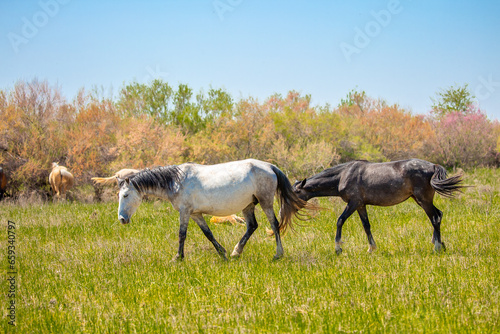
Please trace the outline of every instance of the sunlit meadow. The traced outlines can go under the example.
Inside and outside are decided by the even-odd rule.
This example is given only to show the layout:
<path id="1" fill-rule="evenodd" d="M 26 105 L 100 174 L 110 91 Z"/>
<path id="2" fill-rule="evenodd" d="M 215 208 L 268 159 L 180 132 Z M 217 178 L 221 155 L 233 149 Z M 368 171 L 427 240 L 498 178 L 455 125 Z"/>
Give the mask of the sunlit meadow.
<path id="1" fill-rule="evenodd" d="M 21 333 L 136 333 L 158 332 L 243 333 L 308 333 L 329 332 L 352 333 L 395 332 L 453 333 L 464 332 L 492 333 L 500 331 L 500 223 L 499 170 L 482 169 L 466 173 L 466 183 L 472 186 L 456 199 L 435 198 L 435 205 L 444 212 L 442 234 L 448 251 L 436 254 L 431 243 L 432 227 L 424 212 L 411 200 L 397 206 L 387 208 L 369 207 L 368 211 L 378 248 L 374 254 L 367 253 L 368 245 L 359 217 L 353 215 L 344 226 L 344 252 L 338 257 L 334 250 L 335 221 L 345 205 L 338 199 L 322 199 L 319 203 L 325 209 L 284 237 L 285 257 L 278 261 L 271 261 L 275 251 L 275 240 L 267 238 L 265 230 L 269 225 L 259 208 L 257 217 L 260 227 L 250 240 L 240 258 L 223 261 L 198 227 L 191 221 L 186 242 L 186 259 L 182 262 L 171 261 L 177 250 L 178 234 L 178 214 L 167 202 L 149 201 L 143 203 L 129 225 L 123 226 L 117 220 L 117 203 L 87 204 L 76 203 L 23 205 L 0 204 L 2 232 L 0 250 L 7 253 L 7 220 L 16 222 L 17 287 L 16 296 L 16 332 Z M 209 224 L 216 237 L 229 253 L 245 231 L 244 226 L 225 224 L 217 225 Z M 3 297 L 1 329 L 13 331 L 7 320 L 7 299 Z M 3 256 L 3 268 L 7 268 L 7 256 Z M 9 289 L 5 281 L 2 289 Z"/>

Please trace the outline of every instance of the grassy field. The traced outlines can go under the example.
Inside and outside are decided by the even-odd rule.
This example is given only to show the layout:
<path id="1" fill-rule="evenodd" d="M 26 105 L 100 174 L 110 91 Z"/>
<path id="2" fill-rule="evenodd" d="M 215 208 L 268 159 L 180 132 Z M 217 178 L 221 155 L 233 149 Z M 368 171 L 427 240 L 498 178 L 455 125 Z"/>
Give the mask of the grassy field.
<path id="1" fill-rule="evenodd" d="M 178 243 L 178 214 L 167 202 L 153 201 L 143 203 L 129 225 L 123 227 L 117 220 L 117 203 L 97 204 L 74 203 L 26 205 L 0 204 L 1 244 L 3 277 L 9 278 L 7 220 L 16 222 L 16 333 L 140 333 L 173 332 L 228 333 L 309 333 L 328 332 L 351 333 L 401 332 L 432 333 L 500 332 L 500 171 L 483 169 L 467 173 L 467 184 L 474 185 L 453 201 L 436 196 L 435 205 L 444 212 L 442 234 L 448 251 L 436 255 L 431 244 L 432 227 L 424 213 L 412 200 L 391 208 L 369 207 L 368 211 L 378 248 L 374 254 L 367 254 L 368 244 L 358 215 L 350 218 L 344 226 L 344 252 L 338 257 L 334 250 L 335 221 L 345 205 L 338 199 L 321 199 L 320 204 L 328 209 L 284 237 L 285 257 L 279 261 L 271 261 L 275 251 L 275 240 L 266 238 L 265 227 L 270 227 L 259 208 L 257 217 L 260 225 L 239 259 L 222 260 L 194 222 L 190 222 L 186 244 L 186 259 L 182 262 L 172 262 Z M 216 237 L 229 253 L 245 231 L 244 226 L 210 225 Z M 14 330 L 8 323 L 8 282 L 3 278 L 2 332 Z"/>

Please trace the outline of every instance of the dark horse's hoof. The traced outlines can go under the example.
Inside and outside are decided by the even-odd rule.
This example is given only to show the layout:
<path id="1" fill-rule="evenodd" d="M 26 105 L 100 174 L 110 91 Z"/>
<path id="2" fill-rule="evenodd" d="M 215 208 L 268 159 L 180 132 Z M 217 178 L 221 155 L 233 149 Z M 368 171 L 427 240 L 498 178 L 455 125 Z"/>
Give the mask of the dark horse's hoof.
<path id="1" fill-rule="evenodd" d="M 179 256 L 181 255 L 177 254 L 172 258 L 171 262 L 182 262 L 184 258 L 184 256 Z"/>
<path id="2" fill-rule="evenodd" d="M 340 255 L 342 252 L 342 248 L 338 247 L 340 248 L 336 248 L 335 250 L 337 255 Z"/>
<path id="3" fill-rule="evenodd" d="M 441 244 L 437 243 L 435 244 L 434 251 L 440 253 L 438 252 L 442 252 L 446 251 L 446 248 L 444 242 L 441 242 Z"/>

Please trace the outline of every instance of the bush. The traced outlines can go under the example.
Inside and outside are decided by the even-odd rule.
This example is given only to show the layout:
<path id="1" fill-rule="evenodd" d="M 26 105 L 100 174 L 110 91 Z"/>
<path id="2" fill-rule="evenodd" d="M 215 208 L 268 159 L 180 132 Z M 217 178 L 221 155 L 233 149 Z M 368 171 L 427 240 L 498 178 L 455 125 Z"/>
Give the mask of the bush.
<path id="1" fill-rule="evenodd" d="M 160 124 L 150 117 L 146 116 L 140 117 L 132 117 L 121 121 L 120 128 L 116 130 L 116 144 L 110 149 L 115 157 L 110 165 L 110 172 L 115 172 L 123 168 L 133 168 L 140 169 L 153 166 L 162 166 L 181 163 L 187 149 L 184 136 L 178 128 L 171 126 L 167 126 Z"/>
<path id="2" fill-rule="evenodd" d="M 481 110 L 477 109 L 475 111 L 465 114 L 458 112 L 453 112 L 446 115 L 434 123 L 436 137 L 436 141 L 433 150 L 433 157 L 436 162 L 448 167 L 456 167 L 469 168 L 477 166 L 491 166 L 497 164 L 499 156 L 497 148 L 496 124 L 490 121 Z"/>
<path id="3" fill-rule="evenodd" d="M 418 157 L 450 167 L 498 166 L 500 161 L 500 124 L 487 119 L 486 115 L 472 105 L 464 112 L 451 112 L 434 119 L 412 114 L 396 105 L 390 106 L 383 100 L 375 100 L 353 90 L 335 110 L 328 106 L 311 106 L 311 96 L 292 91 L 285 95 L 275 94 L 262 103 L 252 97 L 234 102 L 225 90 L 211 88 L 205 95 L 202 91 L 194 97 L 192 89 L 182 83 L 175 91 L 166 82 L 154 81 L 149 85 L 131 83 L 123 89 L 116 102 L 81 90 L 71 103 L 62 98 L 59 88 L 35 79 L 30 82 L 19 81 L 10 91 L 0 91 L 0 163 L 9 177 L 8 192 L 21 199 L 49 198 L 48 174 L 54 161 L 66 166 L 74 174 L 77 187 L 72 197 L 81 201 L 88 201 L 92 196 L 101 197 L 100 189 L 91 187 L 90 177 L 110 175 L 123 168 L 142 168 L 163 165 L 178 164 L 189 161 L 206 164 L 212 164 L 240 159 L 253 158 L 274 163 L 294 179 L 306 177 L 339 163 L 357 159 L 381 161 Z"/>
<path id="4" fill-rule="evenodd" d="M 385 106 L 381 108 L 368 111 L 362 119 L 362 123 L 365 137 L 369 143 L 379 149 L 380 151 L 387 160 L 396 160 L 412 158 L 426 158 L 429 142 L 434 141 L 434 135 L 431 124 L 422 116 L 415 116 L 403 109 L 401 109 L 396 105 L 392 106 Z"/>

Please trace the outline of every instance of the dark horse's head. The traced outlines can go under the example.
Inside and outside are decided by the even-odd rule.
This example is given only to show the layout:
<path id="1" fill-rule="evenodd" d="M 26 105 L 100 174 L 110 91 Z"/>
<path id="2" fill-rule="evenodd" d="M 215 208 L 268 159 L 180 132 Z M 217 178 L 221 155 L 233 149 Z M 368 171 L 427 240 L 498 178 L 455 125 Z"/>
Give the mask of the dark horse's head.
<path id="1" fill-rule="evenodd" d="M 305 187 L 307 179 L 305 179 L 301 181 L 296 181 L 293 185 L 293 190 L 296 195 L 301 199 L 305 201 L 307 201 L 312 197 L 309 191 L 306 190 Z"/>

